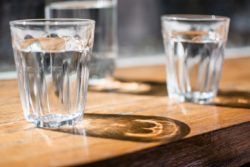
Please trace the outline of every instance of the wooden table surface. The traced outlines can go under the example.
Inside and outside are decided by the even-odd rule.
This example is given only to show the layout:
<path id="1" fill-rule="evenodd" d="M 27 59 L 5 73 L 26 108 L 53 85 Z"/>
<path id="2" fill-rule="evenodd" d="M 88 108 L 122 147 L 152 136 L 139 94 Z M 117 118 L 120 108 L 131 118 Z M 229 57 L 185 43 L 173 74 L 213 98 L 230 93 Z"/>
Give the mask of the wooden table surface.
<path id="1" fill-rule="evenodd" d="M 163 66 L 141 67 L 117 70 L 115 77 L 124 82 L 116 82 L 112 83 L 114 87 L 113 91 L 101 90 L 97 87 L 92 87 L 88 94 L 85 116 L 83 121 L 73 128 L 65 128 L 54 130 L 43 129 L 37 128 L 24 120 L 19 98 L 16 80 L 0 81 L 0 166 L 67 166 L 71 165 L 102 166 L 214 166 L 239 166 L 250 162 L 250 58 L 228 59 L 224 65 L 222 78 L 218 97 L 210 105 L 202 105 L 187 103 L 177 104 L 172 102 L 167 98 L 165 86 L 165 72 Z"/>

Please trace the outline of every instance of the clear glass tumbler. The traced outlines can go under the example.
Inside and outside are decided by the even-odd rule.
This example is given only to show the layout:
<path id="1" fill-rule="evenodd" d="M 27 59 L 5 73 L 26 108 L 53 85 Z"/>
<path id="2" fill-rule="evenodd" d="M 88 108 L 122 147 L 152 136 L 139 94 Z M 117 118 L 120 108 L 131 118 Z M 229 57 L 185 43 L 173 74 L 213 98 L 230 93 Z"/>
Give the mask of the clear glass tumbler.
<path id="1" fill-rule="evenodd" d="M 117 0 L 46 0 L 46 4 L 45 13 L 46 18 L 76 18 L 91 19 L 96 21 L 95 35 L 93 53 L 89 67 L 90 67 L 90 85 L 95 85 L 102 84 L 106 78 L 111 78 L 115 67 L 115 60 L 117 56 L 117 16 L 116 12 Z"/>
<path id="2" fill-rule="evenodd" d="M 88 68 L 88 64 L 92 51 L 94 35 L 94 29 L 95 23 L 93 20 L 75 19 L 53 19 L 49 20 L 41 19 L 37 19 L 33 20 L 23 20 L 11 21 L 10 24 L 12 39 L 12 43 L 18 77 L 18 81 L 22 106 L 26 120 L 34 123 L 37 127 L 56 128 L 65 125 L 73 125 L 82 119 L 84 110 L 87 92 L 89 71 Z"/>
<path id="3" fill-rule="evenodd" d="M 164 43 L 165 51 L 167 58 L 166 70 L 167 78 L 167 89 L 169 98 L 178 101 L 186 101 L 200 103 L 206 103 L 212 100 L 212 98 L 216 96 L 224 59 L 224 48 L 226 43 L 229 26 L 229 18 L 220 16 L 206 15 L 166 15 L 161 17 L 162 23 L 162 32 Z"/>

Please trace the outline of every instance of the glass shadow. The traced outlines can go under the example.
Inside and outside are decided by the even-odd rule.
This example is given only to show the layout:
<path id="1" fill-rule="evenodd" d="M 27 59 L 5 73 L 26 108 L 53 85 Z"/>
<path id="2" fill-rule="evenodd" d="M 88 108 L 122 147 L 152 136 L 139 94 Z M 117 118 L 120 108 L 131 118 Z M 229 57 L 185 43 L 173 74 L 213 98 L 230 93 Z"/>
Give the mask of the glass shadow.
<path id="1" fill-rule="evenodd" d="M 128 94 L 144 95 L 159 96 L 167 96 L 166 83 L 162 83 L 144 82 L 128 82 L 116 80 L 110 80 L 108 81 L 107 81 L 101 85 L 97 86 L 90 85 L 89 88 L 90 91 L 103 92 L 110 92 Z"/>
<path id="2" fill-rule="evenodd" d="M 103 114 L 98 114 L 92 113 L 94 114 L 85 114 L 83 122 L 72 128 L 68 127 L 56 129 L 53 130 L 72 134 L 77 135 L 81 135 L 86 134 L 86 136 L 123 140 L 141 142 L 152 142 L 161 141 L 165 142 L 174 141 L 182 138 L 187 135 L 191 131 L 188 125 L 180 121 L 164 117 L 152 116 L 130 115 Z M 85 133 L 82 133 L 83 129 L 85 130 Z"/>
<path id="3" fill-rule="evenodd" d="M 224 106 L 223 107 L 237 108 L 250 109 L 250 92 L 245 91 L 231 90 L 219 90 L 217 97 L 208 105 Z"/>

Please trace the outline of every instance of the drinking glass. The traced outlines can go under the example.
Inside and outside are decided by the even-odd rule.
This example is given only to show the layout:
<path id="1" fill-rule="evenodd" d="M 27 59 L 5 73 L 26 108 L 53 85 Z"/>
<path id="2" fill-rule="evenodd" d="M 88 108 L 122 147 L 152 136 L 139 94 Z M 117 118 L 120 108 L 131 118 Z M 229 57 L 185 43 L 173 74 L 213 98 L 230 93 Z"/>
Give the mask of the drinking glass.
<path id="1" fill-rule="evenodd" d="M 93 55 L 90 62 L 90 82 L 89 80 L 90 85 L 95 85 L 102 84 L 107 78 L 111 78 L 115 67 L 115 60 L 117 56 L 117 35 L 116 14 L 116 10 L 117 0 L 47 0 L 46 5 L 45 12 L 46 18 L 77 18 L 92 19 L 96 21 L 95 37 L 94 41 Z"/>
<path id="2" fill-rule="evenodd" d="M 216 96 L 224 59 L 224 49 L 227 39 L 229 24 L 229 18 L 220 16 L 208 15 L 166 15 L 161 17 L 162 25 L 162 32 L 164 43 L 165 51 L 167 58 L 166 68 L 168 97 L 177 101 L 186 101 L 200 103 L 206 103 L 212 100 L 212 98 Z"/>
<path id="3" fill-rule="evenodd" d="M 24 115 L 27 121 L 32 122 L 38 127 L 55 128 L 65 125 L 73 125 L 82 119 L 86 99 L 88 83 L 88 73 L 89 75 L 88 63 L 92 52 L 94 31 L 94 20 L 78 19 L 53 19 L 49 20 L 43 19 L 35 19 L 33 20 L 23 20 L 11 21 L 10 24 L 14 54 L 21 100 Z"/>

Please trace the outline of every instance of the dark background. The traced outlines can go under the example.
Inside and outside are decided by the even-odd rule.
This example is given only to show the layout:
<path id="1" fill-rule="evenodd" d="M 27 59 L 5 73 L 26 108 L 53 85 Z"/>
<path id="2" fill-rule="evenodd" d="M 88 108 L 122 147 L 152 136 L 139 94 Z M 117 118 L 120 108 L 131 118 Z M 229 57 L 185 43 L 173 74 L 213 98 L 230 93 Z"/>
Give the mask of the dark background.
<path id="1" fill-rule="evenodd" d="M 228 47 L 235 47 L 248 46 L 250 43 L 250 1 L 246 0 L 118 0 L 118 31 L 119 53 L 120 57 L 130 56 L 135 57 L 133 56 L 152 55 L 163 54 L 163 49 L 160 25 L 160 16 L 164 14 L 206 14 L 221 15 L 230 17 L 231 19 Z M 9 20 L 33 18 L 44 18 L 44 10 L 45 0 L 0 0 L 0 58 L 0 71 L 14 70 L 14 64 L 10 38 L 9 25 Z"/>

